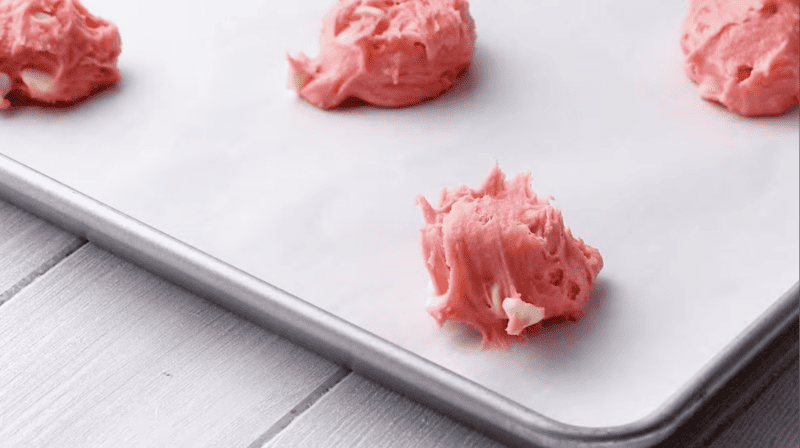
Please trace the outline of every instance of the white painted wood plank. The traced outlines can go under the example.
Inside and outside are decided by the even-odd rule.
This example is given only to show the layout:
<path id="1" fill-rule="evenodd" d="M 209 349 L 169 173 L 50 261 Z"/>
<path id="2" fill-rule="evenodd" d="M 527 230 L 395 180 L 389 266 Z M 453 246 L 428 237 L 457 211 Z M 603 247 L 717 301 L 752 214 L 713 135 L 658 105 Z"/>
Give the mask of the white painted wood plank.
<path id="1" fill-rule="evenodd" d="M 259 327 L 181 289 L 88 243 L 0 308 L 0 420 L 0 447 L 42 446 L 153 447 L 248 446 L 328 378 L 339 372 L 339 367 Z"/>
<path id="2" fill-rule="evenodd" d="M 65 232 L 7 202 L 0 201 L 0 304 L 40 274 L 50 268 L 69 253 L 75 250 L 83 242 L 78 238 Z"/>
<path id="3" fill-rule="evenodd" d="M 264 447 L 273 448 L 293 447 L 390 448 L 417 447 L 436 448 L 501 448 L 500 444 L 436 412 L 355 374 L 350 374 Z"/>

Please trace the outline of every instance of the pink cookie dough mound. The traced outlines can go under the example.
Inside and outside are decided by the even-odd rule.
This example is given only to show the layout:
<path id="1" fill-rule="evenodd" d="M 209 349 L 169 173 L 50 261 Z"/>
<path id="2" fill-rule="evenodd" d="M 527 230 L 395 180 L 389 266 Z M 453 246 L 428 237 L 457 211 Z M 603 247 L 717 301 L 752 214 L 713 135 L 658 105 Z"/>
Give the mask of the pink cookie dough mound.
<path id="1" fill-rule="evenodd" d="M 116 25 L 92 15 L 78 0 L 0 0 L 0 109 L 10 105 L 6 96 L 13 91 L 16 97 L 48 103 L 71 103 L 118 82 L 121 77 L 116 67 L 117 58 L 120 53 L 120 38 Z"/>
<path id="2" fill-rule="evenodd" d="M 508 182 L 496 164 L 481 187 L 474 190 L 465 185 L 442 192 L 439 208 L 433 208 L 422 196 L 418 196 L 425 222 L 422 232 L 422 248 L 425 263 L 439 302 L 426 308 L 440 326 L 447 320 L 468 323 L 482 334 L 484 347 L 505 346 L 540 328 L 545 320 L 554 318 L 575 320 L 581 317 L 593 283 L 604 263 L 598 250 L 573 237 L 571 231 L 564 226 L 561 210 L 551 206 L 548 199 L 538 198 L 530 187 L 530 173 L 520 174 Z"/>
<path id="3" fill-rule="evenodd" d="M 704 99 L 721 104 L 739 114 L 745 116 L 777 115 L 790 110 L 798 105 L 798 66 L 800 59 L 798 48 L 799 16 L 798 0 L 690 0 L 689 11 L 683 23 L 680 42 L 685 58 L 685 74 L 700 85 L 700 94 Z"/>
<path id="4" fill-rule="evenodd" d="M 288 56 L 293 86 L 300 96 L 322 109 L 334 108 L 349 98 L 357 98 L 378 106 L 397 107 L 414 104 L 439 95 L 450 88 L 469 66 L 474 54 L 476 37 L 474 23 L 468 11 L 468 3 L 464 0 L 340 0 L 324 19 L 320 41 L 321 55 L 314 60 L 300 53 L 297 57 Z"/>

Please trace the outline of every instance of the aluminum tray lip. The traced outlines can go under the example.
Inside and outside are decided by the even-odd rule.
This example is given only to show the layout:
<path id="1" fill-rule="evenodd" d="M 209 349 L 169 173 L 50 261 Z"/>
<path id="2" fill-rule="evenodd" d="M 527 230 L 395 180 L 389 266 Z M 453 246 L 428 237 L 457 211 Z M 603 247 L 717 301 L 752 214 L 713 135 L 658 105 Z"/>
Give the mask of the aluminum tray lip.
<path id="1" fill-rule="evenodd" d="M 492 436 L 502 442 L 518 446 L 543 447 L 622 447 L 631 448 L 652 446 L 666 439 L 739 370 L 784 329 L 798 319 L 799 309 L 797 283 L 664 404 L 648 416 L 629 424 L 602 428 L 568 425 L 542 415 L 269 284 L 95 200 L 0 153 L 0 197 L 117 255 L 335 362 Z"/>

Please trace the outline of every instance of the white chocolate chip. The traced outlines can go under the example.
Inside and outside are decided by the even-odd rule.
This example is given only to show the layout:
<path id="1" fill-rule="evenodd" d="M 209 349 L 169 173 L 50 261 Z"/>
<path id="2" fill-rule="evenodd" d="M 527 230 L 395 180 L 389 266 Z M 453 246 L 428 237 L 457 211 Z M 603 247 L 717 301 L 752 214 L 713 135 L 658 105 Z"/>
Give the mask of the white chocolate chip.
<path id="1" fill-rule="evenodd" d="M 539 322 L 544 318 L 544 308 L 538 307 L 532 304 L 523 301 L 517 298 L 507 298 L 503 300 L 502 307 L 509 319 L 515 316 L 517 320 L 524 324 L 515 331 L 509 333 L 509 334 L 518 335 L 524 328 Z"/>
<path id="2" fill-rule="evenodd" d="M 22 80 L 27 86 L 39 92 L 47 92 L 52 89 L 55 80 L 49 73 L 34 69 L 26 69 L 21 72 Z"/>
<path id="3" fill-rule="evenodd" d="M 701 88 L 705 94 L 706 93 L 715 94 L 719 92 L 719 90 L 717 84 L 712 80 L 706 80 L 701 86 Z"/>
<path id="4" fill-rule="evenodd" d="M 52 15 L 44 12 L 35 12 L 34 14 L 33 12 L 33 17 L 38 20 L 45 20 L 49 19 L 53 17 Z"/>
<path id="5" fill-rule="evenodd" d="M 384 11 L 378 8 L 369 6 L 360 6 L 354 10 L 357 14 L 366 15 L 370 15 L 377 18 L 381 18 L 385 15 Z"/>
<path id="6" fill-rule="evenodd" d="M 492 287 L 491 291 L 492 309 L 498 313 L 502 312 L 501 304 L 499 296 L 499 286 L 496 282 Z"/>

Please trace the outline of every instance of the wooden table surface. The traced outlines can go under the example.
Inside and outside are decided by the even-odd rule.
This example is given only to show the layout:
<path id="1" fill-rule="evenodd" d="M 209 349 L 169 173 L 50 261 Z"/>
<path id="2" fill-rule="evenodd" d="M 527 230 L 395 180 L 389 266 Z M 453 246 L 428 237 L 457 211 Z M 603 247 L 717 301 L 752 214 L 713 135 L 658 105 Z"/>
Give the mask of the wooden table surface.
<path id="1" fill-rule="evenodd" d="M 477 447 L 505 446 L 474 430 L 380 386 L 235 315 L 81 239 L 67 233 L 10 204 L 0 201 L 0 442 L 0 447 Z M 741 405 L 725 419 L 698 416 L 698 424 L 666 442 L 664 446 L 685 446 L 782 448 L 798 446 L 798 364 L 795 344 L 792 361 L 772 373 L 754 397 L 738 401 Z M 741 384 L 737 390 L 751 388 L 752 384 Z"/>

